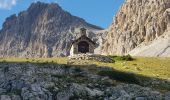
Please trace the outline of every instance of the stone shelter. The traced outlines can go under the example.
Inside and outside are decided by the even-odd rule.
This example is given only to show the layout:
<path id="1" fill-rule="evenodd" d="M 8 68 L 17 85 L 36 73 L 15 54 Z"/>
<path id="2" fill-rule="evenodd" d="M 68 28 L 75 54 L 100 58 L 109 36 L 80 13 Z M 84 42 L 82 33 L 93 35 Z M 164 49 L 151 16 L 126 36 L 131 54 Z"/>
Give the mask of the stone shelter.
<path id="1" fill-rule="evenodd" d="M 81 28 L 80 31 L 81 36 L 77 39 L 72 42 L 70 50 L 70 56 L 73 56 L 77 54 L 87 54 L 88 53 L 93 54 L 94 52 L 95 46 L 96 48 L 96 43 L 93 41 L 88 37 L 87 37 L 86 33 L 86 29 L 85 28 Z"/>

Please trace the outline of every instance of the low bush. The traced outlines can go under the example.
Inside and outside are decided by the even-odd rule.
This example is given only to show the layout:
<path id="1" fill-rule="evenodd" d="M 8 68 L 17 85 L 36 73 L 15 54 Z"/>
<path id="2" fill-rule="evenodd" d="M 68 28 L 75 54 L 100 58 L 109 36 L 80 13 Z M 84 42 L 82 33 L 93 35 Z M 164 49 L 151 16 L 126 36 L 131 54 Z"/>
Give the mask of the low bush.
<path id="1" fill-rule="evenodd" d="M 8 61 L 4 60 L 2 62 L 4 63 Z"/>
<path id="2" fill-rule="evenodd" d="M 81 68 L 78 67 L 74 69 L 76 73 L 82 72 Z"/>
<path id="3" fill-rule="evenodd" d="M 136 78 L 134 74 L 131 73 L 121 72 L 113 70 L 114 71 L 100 71 L 99 70 L 98 75 L 105 76 L 107 76 L 111 78 L 112 79 L 122 82 L 134 84 L 139 84 L 139 82 L 137 78 Z"/>
<path id="4" fill-rule="evenodd" d="M 129 55 L 124 55 L 126 56 L 108 56 L 114 60 L 119 61 L 133 61 L 135 59 L 131 57 L 133 56 Z"/>

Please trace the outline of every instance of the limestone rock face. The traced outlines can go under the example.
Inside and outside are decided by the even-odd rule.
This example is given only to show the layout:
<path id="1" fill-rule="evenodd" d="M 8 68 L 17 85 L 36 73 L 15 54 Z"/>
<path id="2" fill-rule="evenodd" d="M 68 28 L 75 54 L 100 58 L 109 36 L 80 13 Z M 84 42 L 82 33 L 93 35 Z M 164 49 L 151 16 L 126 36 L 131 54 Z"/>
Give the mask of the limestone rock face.
<path id="1" fill-rule="evenodd" d="M 170 8 L 170 0 L 125 0 L 125 2 L 122 6 L 120 10 L 114 20 L 112 24 L 109 28 L 108 30 L 108 34 L 103 46 L 102 51 L 103 54 L 113 54 L 122 55 L 127 54 L 132 50 L 142 43 L 149 43 L 164 34 L 168 27 L 170 27 L 170 12 L 169 14 Z"/>
<path id="2" fill-rule="evenodd" d="M 43 57 L 60 56 L 64 56 L 68 55 L 69 48 L 72 40 L 78 36 L 78 32 L 81 27 L 87 28 L 89 32 L 90 37 L 95 37 L 95 33 L 91 31 L 93 31 L 102 30 L 99 27 L 89 24 L 82 19 L 75 16 L 73 16 L 69 13 L 63 10 L 62 9 L 59 5 L 52 3 L 53 4 L 49 4 L 39 2 L 31 4 L 31 5 L 27 10 L 22 12 L 17 15 L 13 15 L 7 18 L 3 25 L 2 31 L 1 29 L 0 32 L 0 55 L 4 57 L 4 56 L 27 57 Z"/>

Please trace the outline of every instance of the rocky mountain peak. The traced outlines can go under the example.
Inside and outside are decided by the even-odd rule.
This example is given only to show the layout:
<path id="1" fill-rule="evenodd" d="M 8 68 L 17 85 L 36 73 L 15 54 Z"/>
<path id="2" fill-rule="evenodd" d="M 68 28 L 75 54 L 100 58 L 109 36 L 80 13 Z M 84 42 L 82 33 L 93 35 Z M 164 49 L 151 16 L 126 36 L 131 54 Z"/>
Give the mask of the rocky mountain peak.
<path id="1" fill-rule="evenodd" d="M 170 0 L 126 0 L 125 2 L 120 9 L 114 20 L 112 24 L 108 30 L 108 35 L 104 44 L 102 52 L 105 54 L 115 54 L 122 55 L 127 54 L 132 50 L 142 43 L 149 43 L 154 40 L 160 36 L 165 33 L 165 32 L 169 26 L 170 20 L 170 16 L 168 12 L 170 7 Z"/>
<path id="2" fill-rule="evenodd" d="M 50 5 L 52 4 L 49 4 L 41 2 L 35 2 L 37 3 L 32 3 L 28 9 L 27 10 L 27 11 L 31 11 L 38 10 L 40 11 L 44 9 L 45 8 L 46 8 Z M 57 5 L 57 4 L 56 3 L 56 5 Z"/>
<path id="3" fill-rule="evenodd" d="M 31 5 L 28 9 L 18 14 L 18 16 L 14 15 L 11 16 L 7 18 L 3 25 L 3 27 L 1 31 L 0 32 L 0 55 L 3 56 L 27 57 L 39 57 L 60 56 L 67 56 L 69 51 L 69 47 L 71 43 L 72 39 L 76 38 L 75 37 L 76 30 L 82 27 L 86 28 L 89 30 L 101 30 L 101 28 L 94 25 L 91 25 L 81 18 L 72 15 L 66 11 L 64 11 L 58 4 L 52 3 L 50 4 L 46 3 L 39 2 L 31 4 Z M 90 36 L 95 37 L 95 33 L 91 32 Z"/>

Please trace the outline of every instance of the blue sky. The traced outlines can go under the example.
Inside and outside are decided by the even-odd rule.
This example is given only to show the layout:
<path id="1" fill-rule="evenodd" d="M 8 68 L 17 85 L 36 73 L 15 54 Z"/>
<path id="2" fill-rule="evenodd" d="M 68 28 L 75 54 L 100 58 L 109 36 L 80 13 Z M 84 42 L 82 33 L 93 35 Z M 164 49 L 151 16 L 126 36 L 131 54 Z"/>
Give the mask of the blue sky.
<path id="1" fill-rule="evenodd" d="M 69 12 L 73 15 L 78 16 L 84 19 L 88 22 L 92 24 L 97 25 L 101 27 L 106 28 L 112 23 L 113 17 L 117 12 L 118 10 L 121 6 L 124 1 L 125 0 L 0 0 L 0 30 L 2 26 L 2 25 L 5 20 L 5 18 L 11 15 L 12 14 L 17 14 L 22 11 L 27 9 L 30 5 L 31 3 L 39 1 L 51 3 L 49 2 L 55 2 L 59 4 L 63 9 Z"/>

